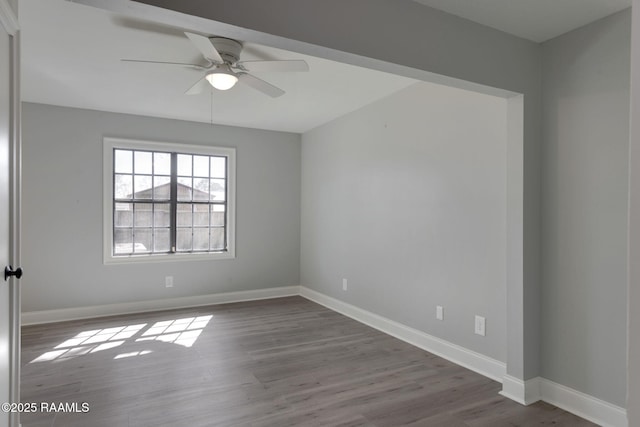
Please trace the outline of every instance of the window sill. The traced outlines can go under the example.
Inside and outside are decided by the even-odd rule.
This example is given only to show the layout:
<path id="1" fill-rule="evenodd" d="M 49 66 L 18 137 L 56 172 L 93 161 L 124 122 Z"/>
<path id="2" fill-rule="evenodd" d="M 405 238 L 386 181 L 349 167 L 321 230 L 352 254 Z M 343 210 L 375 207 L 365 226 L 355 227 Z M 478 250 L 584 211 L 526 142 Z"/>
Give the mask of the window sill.
<path id="1" fill-rule="evenodd" d="M 103 261 L 105 265 L 133 264 L 176 262 L 208 261 L 235 259 L 235 254 L 231 252 L 218 252 L 214 253 L 191 254 L 187 253 L 183 254 L 178 253 L 170 254 L 148 254 L 121 256 L 116 256 L 106 255 Z"/>

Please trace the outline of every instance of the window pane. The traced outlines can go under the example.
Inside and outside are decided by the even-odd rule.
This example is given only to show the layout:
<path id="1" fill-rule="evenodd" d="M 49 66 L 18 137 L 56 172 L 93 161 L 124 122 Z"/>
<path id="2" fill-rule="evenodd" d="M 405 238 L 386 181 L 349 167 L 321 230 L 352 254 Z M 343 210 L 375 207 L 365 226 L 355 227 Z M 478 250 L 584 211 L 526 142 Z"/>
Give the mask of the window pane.
<path id="1" fill-rule="evenodd" d="M 178 226 L 186 226 L 191 227 L 192 223 L 192 204 L 178 204 L 177 207 L 177 218 L 176 218 Z"/>
<path id="2" fill-rule="evenodd" d="M 170 204 L 155 204 L 154 215 L 154 227 L 170 227 Z"/>
<path id="3" fill-rule="evenodd" d="M 183 176 L 192 176 L 192 155 L 178 154 L 177 157 L 177 171 L 178 175 Z"/>
<path id="4" fill-rule="evenodd" d="M 211 178 L 226 178 L 226 157 L 211 157 Z"/>
<path id="5" fill-rule="evenodd" d="M 115 182 L 114 195 L 116 199 L 131 199 L 133 191 L 132 176 L 130 175 L 115 175 Z"/>
<path id="6" fill-rule="evenodd" d="M 131 174 L 133 172 L 132 151 L 128 150 L 115 150 L 114 157 L 115 159 L 114 172 L 117 173 Z"/>
<path id="7" fill-rule="evenodd" d="M 116 203 L 115 207 L 114 218 L 114 227 L 132 227 L 133 217 L 133 205 L 125 203 Z"/>
<path id="8" fill-rule="evenodd" d="M 192 250 L 192 228 L 177 228 L 177 251 L 188 251 Z"/>
<path id="9" fill-rule="evenodd" d="M 224 228 L 211 228 L 210 250 L 222 250 L 226 249 L 224 238 Z"/>
<path id="10" fill-rule="evenodd" d="M 133 234 L 132 229 L 116 229 L 114 232 L 114 254 L 129 254 L 133 252 Z"/>
<path id="11" fill-rule="evenodd" d="M 171 157 L 170 153 L 154 152 L 154 169 L 153 173 L 156 175 L 171 175 Z"/>
<path id="12" fill-rule="evenodd" d="M 195 226 L 202 226 L 209 227 L 209 209 L 208 205 L 194 205 L 193 224 Z"/>
<path id="13" fill-rule="evenodd" d="M 137 203 L 134 207 L 134 227 L 153 227 L 152 216 L 152 204 L 141 203 Z"/>
<path id="14" fill-rule="evenodd" d="M 201 228 L 199 229 L 197 228 L 193 230 L 193 250 L 209 250 L 209 228 Z"/>
<path id="15" fill-rule="evenodd" d="M 154 199 L 159 200 L 168 200 L 170 197 L 170 177 L 162 177 L 154 176 L 153 181 L 154 179 Z"/>
<path id="16" fill-rule="evenodd" d="M 151 176 L 142 176 L 134 175 L 134 199 L 152 199 L 152 181 Z"/>
<path id="17" fill-rule="evenodd" d="M 152 229 L 134 229 L 134 253 L 146 253 L 151 252 L 152 246 Z"/>
<path id="18" fill-rule="evenodd" d="M 194 170 L 193 172 L 193 176 L 198 177 L 209 177 L 209 156 L 193 156 L 193 166 Z"/>
<path id="19" fill-rule="evenodd" d="M 152 174 L 152 152 L 136 151 L 134 153 L 134 158 L 135 174 Z"/>
<path id="20" fill-rule="evenodd" d="M 181 149 L 179 145 L 134 145 L 114 148 L 111 153 L 113 157 L 113 174 L 108 179 L 113 180 L 112 221 L 113 228 L 110 233 L 105 233 L 105 239 L 111 240 L 113 254 L 122 256 L 140 254 L 183 252 L 218 252 L 227 250 L 227 213 L 228 207 L 227 192 L 234 182 L 227 179 L 228 161 L 233 161 L 233 155 L 215 154 L 220 152 L 213 151 L 209 154 L 176 152 Z"/>
<path id="21" fill-rule="evenodd" d="M 154 243 L 154 252 L 169 252 L 170 246 L 170 236 L 169 229 L 154 229 L 155 236 Z"/>
<path id="22" fill-rule="evenodd" d="M 225 226 L 225 205 L 211 205 L 211 226 Z"/>
<path id="23" fill-rule="evenodd" d="M 177 192 L 177 196 L 178 200 L 183 201 L 192 201 L 192 194 L 193 182 L 192 178 L 179 177 L 178 179 Z"/>
<path id="24" fill-rule="evenodd" d="M 194 183 L 193 200 L 202 201 L 208 201 L 210 196 L 209 195 L 209 180 L 207 177 L 206 179 L 200 178 L 194 178 Z"/>
<path id="25" fill-rule="evenodd" d="M 220 201 L 224 201 L 226 196 L 225 189 L 225 179 L 211 179 L 211 200 Z"/>

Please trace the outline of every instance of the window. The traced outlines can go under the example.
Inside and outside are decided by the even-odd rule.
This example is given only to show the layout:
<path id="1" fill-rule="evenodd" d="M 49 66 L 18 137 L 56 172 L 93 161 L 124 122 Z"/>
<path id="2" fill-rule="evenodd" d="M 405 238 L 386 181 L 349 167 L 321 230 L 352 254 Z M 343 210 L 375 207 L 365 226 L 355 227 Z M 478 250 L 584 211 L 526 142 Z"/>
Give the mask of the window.
<path id="1" fill-rule="evenodd" d="M 227 148 L 192 146 L 105 138 L 104 150 L 105 164 L 105 258 L 106 263 L 158 260 L 233 258 L 234 252 L 235 149 Z"/>

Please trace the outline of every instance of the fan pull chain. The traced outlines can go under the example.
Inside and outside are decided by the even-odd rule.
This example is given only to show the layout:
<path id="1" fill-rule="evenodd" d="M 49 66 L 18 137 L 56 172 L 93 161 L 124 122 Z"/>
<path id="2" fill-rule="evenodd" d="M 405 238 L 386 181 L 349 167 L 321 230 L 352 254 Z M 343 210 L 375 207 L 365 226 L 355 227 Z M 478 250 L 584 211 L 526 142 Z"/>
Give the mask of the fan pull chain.
<path id="1" fill-rule="evenodd" d="M 210 115 L 211 113 L 210 119 L 210 123 L 213 127 L 213 90 L 210 89 Z"/>

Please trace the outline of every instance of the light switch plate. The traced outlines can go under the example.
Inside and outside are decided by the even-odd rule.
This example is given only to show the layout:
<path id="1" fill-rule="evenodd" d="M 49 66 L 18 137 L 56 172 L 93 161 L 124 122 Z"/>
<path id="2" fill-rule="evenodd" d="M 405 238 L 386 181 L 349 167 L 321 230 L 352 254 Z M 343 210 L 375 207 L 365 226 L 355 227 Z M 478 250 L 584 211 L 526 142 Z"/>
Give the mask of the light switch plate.
<path id="1" fill-rule="evenodd" d="M 485 331 L 486 333 L 485 326 L 485 318 L 481 316 L 476 315 L 475 318 L 475 333 L 482 336 L 485 336 Z"/>

